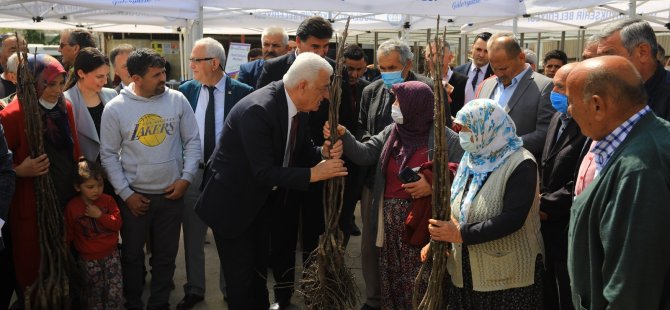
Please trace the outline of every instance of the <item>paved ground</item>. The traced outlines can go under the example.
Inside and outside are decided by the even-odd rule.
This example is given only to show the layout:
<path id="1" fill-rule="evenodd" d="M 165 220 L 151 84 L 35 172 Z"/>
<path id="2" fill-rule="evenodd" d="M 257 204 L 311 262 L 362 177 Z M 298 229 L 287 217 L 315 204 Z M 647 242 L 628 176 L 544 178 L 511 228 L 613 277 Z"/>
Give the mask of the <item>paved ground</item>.
<path id="1" fill-rule="evenodd" d="M 194 309 L 204 310 L 205 309 L 228 309 L 228 308 L 219 289 L 219 260 L 218 255 L 211 230 L 208 231 L 205 248 L 206 272 L 206 293 L 205 300 L 197 305 Z M 348 244 L 346 261 L 354 274 L 359 291 L 359 308 L 364 299 L 364 284 L 362 276 L 360 258 L 360 243 L 361 237 L 353 237 L 352 235 Z M 170 299 L 171 308 L 174 309 L 179 301 L 184 297 L 183 286 L 186 282 L 186 275 L 183 252 L 183 245 L 180 239 L 180 248 L 176 262 L 176 269 L 174 277 L 175 289 L 172 293 Z M 293 306 L 290 309 L 303 309 L 303 304 L 301 298 L 297 292 L 292 299 Z M 296 260 L 299 264 L 296 268 L 296 282 L 301 276 L 302 267 L 301 264 L 301 255 L 296 255 Z M 270 271 L 268 271 L 268 286 L 270 294 L 270 301 L 273 302 L 272 287 L 274 280 Z M 145 304 L 148 298 L 149 292 L 150 275 L 148 275 L 143 296 Z M 361 227 L 359 207 L 356 210 L 356 221 L 358 226 Z"/>
<path id="2" fill-rule="evenodd" d="M 219 278 L 219 260 L 214 241 L 213 236 L 210 229 L 206 240 L 210 243 L 205 245 L 206 265 L 206 293 L 205 300 L 197 305 L 194 309 L 228 309 L 219 290 L 218 280 Z M 362 276 L 360 258 L 360 243 L 361 237 L 353 237 L 352 235 L 348 244 L 346 261 L 354 274 L 359 291 L 359 303 L 364 302 L 364 284 Z M 170 304 L 173 309 L 183 296 L 183 290 L 182 286 L 186 281 L 186 274 L 183 253 L 183 246 L 180 246 L 180 250 L 177 257 L 174 281 L 177 288 L 171 293 Z M 295 293 L 292 302 L 294 305 L 291 309 L 303 309 L 302 299 Z M 270 271 L 268 273 L 268 286 L 270 293 L 270 300 L 272 303 L 272 287 L 274 280 Z M 360 218 L 360 208 L 356 208 L 356 221 L 358 226 L 361 227 Z M 296 280 L 300 278 L 302 267 L 300 264 L 296 269 Z M 145 302 L 148 297 L 148 285 L 146 285 L 144 294 Z M 301 261 L 298 254 L 296 261 L 300 263 Z"/>

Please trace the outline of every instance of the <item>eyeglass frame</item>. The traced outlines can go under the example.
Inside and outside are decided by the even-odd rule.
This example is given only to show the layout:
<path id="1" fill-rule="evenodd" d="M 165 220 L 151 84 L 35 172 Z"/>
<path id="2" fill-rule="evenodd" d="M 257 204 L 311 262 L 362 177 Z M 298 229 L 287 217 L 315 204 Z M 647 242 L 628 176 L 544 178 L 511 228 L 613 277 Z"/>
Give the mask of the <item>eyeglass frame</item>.
<path id="1" fill-rule="evenodd" d="M 205 57 L 203 58 L 189 58 L 189 62 L 194 63 L 199 63 L 203 61 L 210 61 L 216 59 L 213 57 Z"/>

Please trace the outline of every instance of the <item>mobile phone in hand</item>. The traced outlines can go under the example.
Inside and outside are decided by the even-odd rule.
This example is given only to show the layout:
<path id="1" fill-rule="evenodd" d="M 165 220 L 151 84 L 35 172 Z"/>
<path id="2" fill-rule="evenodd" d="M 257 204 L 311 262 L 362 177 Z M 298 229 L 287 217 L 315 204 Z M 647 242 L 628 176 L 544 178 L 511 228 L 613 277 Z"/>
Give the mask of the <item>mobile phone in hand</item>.
<path id="1" fill-rule="evenodd" d="M 403 184 L 412 183 L 417 181 L 420 180 L 420 177 L 416 171 L 409 167 L 405 167 L 399 174 L 398 176 L 400 180 Z"/>

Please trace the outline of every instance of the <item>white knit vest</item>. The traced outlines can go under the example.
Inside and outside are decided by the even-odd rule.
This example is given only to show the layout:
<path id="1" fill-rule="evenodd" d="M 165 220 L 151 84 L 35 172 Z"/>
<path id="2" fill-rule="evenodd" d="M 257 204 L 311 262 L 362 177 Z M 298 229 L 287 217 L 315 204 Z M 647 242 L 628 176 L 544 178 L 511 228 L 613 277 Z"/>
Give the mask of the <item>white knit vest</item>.
<path id="1" fill-rule="evenodd" d="M 539 185 L 536 185 L 535 199 L 523 226 L 513 233 L 500 239 L 468 246 L 472 277 L 473 287 L 475 291 L 487 292 L 528 286 L 534 284 L 534 277 L 536 258 L 538 254 L 544 254 L 543 242 L 540 230 L 539 207 Z M 521 148 L 507 158 L 505 163 L 492 172 L 473 200 L 467 218 L 469 223 L 480 222 L 501 214 L 503 207 L 503 200 L 508 179 L 520 163 L 527 159 L 534 159 L 533 155 L 525 149 Z M 463 288 L 462 259 L 462 243 L 453 243 L 451 254 L 448 259 L 447 266 L 454 285 L 459 288 Z M 454 201 L 452 208 L 452 214 L 455 218 L 459 218 L 462 193 Z"/>

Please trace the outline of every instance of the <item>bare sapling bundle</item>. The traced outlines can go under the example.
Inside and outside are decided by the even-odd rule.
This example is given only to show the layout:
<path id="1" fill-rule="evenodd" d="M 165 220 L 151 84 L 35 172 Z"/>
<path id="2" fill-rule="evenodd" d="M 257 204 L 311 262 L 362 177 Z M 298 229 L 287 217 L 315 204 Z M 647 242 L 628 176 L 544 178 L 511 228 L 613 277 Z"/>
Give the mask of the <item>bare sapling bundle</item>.
<path id="1" fill-rule="evenodd" d="M 325 226 L 325 232 L 320 236 L 318 248 L 308 258 L 301 283 L 301 292 L 304 297 L 305 306 L 309 309 L 354 309 L 358 300 L 358 295 L 352 272 L 345 264 L 345 248 L 343 244 L 343 234 L 338 225 L 343 202 L 345 177 L 338 177 L 326 181 L 324 189 L 323 202 Z M 343 34 L 337 41 L 336 66 L 330 86 L 329 123 L 331 130 L 329 140 L 332 147 L 339 138 L 336 129 L 339 122 L 339 110 L 341 101 L 344 60 L 343 54 L 350 18 L 348 18 Z"/>
<path id="2" fill-rule="evenodd" d="M 69 253 L 66 242 L 64 217 L 51 176 L 47 174 L 34 177 L 38 237 L 40 256 L 40 262 L 37 280 L 24 292 L 25 309 L 71 309 L 75 307 L 72 296 L 73 291 L 70 285 L 70 277 L 77 268 L 73 258 Z M 17 91 L 18 101 L 23 111 L 26 125 L 25 130 L 29 147 L 29 154 L 32 159 L 44 154 L 43 123 L 36 90 L 36 78 L 28 65 L 28 55 L 19 53 L 19 64 L 17 72 Z"/>
<path id="3" fill-rule="evenodd" d="M 433 64 L 432 77 L 434 84 L 434 144 L 432 199 L 432 219 L 448 221 L 451 213 L 450 202 L 450 176 L 448 162 L 448 151 L 446 141 L 446 118 L 451 116 L 446 113 L 445 104 L 449 100 L 443 96 L 447 93 L 442 80 L 443 52 L 443 43 L 446 39 L 446 28 L 440 41 L 440 15 L 437 19 L 437 29 L 434 41 L 435 47 L 435 54 L 429 46 L 429 57 L 434 59 Z M 430 240 L 428 258 L 423 264 L 415 281 L 413 301 L 413 308 L 424 310 L 442 310 L 447 308 L 447 258 L 446 254 L 449 244 L 441 241 Z M 419 296 L 420 280 L 427 268 L 428 264 L 432 264 L 428 285 L 424 296 Z"/>

